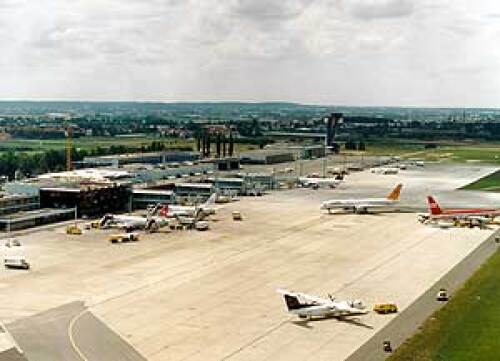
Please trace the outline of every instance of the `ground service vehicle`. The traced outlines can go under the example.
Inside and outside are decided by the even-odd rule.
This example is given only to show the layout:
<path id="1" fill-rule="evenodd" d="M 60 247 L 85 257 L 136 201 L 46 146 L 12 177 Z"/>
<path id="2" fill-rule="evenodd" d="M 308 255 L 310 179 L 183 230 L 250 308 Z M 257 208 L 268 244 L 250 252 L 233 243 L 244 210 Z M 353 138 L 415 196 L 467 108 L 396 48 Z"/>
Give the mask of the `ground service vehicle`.
<path id="1" fill-rule="evenodd" d="M 448 301 L 449 298 L 446 289 L 442 288 L 438 291 L 438 292 L 436 297 L 437 301 Z"/>
<path id="2" fill-rule="evenodd" d="M 4 247 L 20 247 L 21 245 L 21 243 L 16 239 L 10 239 L 6 241 L 4 245 L 6 246 Z"/>
<path id="3" fill-rule="evenodd" d="M 393 303 L 381 303 L 379 304 L 375 304 L 373 308 L 374 311 L 380 314 L 396 313 L 398 310 L 397 305 Z"/>
<path id="4" fill-rule="evenodd" d="M 233 220 L 237 221 L 241 221 L 242 220 L 242 216 L 240 212 L 238 211 L 234 211 L 233 210 L 232 215 Z"/>
<path id="5" fill-rule="evenodd" d="M 387 340 L 383 342 L 383 350 L 386 352 L 390 352 L 388 353 L 392 352 L 392 347 L 390 341 Z"/>
<path id="6" fill-rule="evenodd" d="M 209 229 L 209 223 L 205 221 L 199 221 L 195 223 L 195 229 L 199 231 L 204 231 Z"/>
<path id="7" fill-rule="evenodd" d="M 123 243 L 139 241 L 139 236 L 135 233 L 127 233 L 125 234 L 116 234 L 110 235 L 108 239 L 112 243 Z"/>
<path id="8" fill-rule="evenodd" d="M 4 258 L 4 266 L 7 268 L 15 268 L 28 270 L 30 267 L 30 265 L 23 256 L 9 256 Z"/>
<path id="9" fill-rule="evenodd" d="M 67 227 L 66 228 L 66 233 L 70 235 L 80 235 L 82 234 L 82 230 L 78 227 L 76 225 L 72 225 Z"/>

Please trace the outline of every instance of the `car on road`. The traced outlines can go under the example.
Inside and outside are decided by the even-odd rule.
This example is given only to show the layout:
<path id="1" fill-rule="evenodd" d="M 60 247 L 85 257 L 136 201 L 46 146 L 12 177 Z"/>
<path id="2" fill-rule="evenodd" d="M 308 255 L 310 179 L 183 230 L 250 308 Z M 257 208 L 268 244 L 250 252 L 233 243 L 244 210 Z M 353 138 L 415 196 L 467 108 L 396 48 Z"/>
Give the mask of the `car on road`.
<path id="1" fill-rule="evenodd" d="M 438 291 L 438 292 L 436 297 L 437 301 L 442 301 L 440 302 L 447 301 L 448 301 L 449 297 L 446 289 L 442 288 Z"/>
<path id="2" fill-rule="evenodd" d="M 383 343 L 383 348 L 384 352 L 390 352 L 388 353 L 392 352 L 392 349 L 391 342 L 387 340 L 386 339 Z"/>

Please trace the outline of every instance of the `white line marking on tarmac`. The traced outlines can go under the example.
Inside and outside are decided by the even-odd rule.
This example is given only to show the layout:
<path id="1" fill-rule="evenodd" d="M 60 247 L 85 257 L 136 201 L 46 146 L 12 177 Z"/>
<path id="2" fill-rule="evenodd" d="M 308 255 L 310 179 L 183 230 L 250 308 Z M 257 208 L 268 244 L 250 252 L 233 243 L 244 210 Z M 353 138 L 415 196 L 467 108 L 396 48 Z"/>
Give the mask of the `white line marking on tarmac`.
<path id="1" fill-rule="evenodd" d="M 73 328 L 75 324 L 81 316 L 83 316 L 87 311 L 88 313 L 88 309 L 86 309 L 82 311 L 71 320 L 68 327 L 68 334 L 70 343 L 75 352 L 76 352 L 81 359 L 83 361 L 89 361 L 88 359 L 79 348 L 76 344 L 73 337 Z"/>

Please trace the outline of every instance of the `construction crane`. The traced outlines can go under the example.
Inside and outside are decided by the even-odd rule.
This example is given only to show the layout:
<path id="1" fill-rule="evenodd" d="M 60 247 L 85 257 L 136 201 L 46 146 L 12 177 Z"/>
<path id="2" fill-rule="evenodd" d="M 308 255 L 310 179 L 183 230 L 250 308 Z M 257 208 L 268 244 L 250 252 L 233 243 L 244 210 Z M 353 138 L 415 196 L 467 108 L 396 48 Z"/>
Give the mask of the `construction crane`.
<path id="1" fill-rule="evenodd" d="M 72 168 L 72 128 L 70 124 L 66 124 L 66 142 L 65 146 L 66 150 L 66 170 L 71 172 Z"/>

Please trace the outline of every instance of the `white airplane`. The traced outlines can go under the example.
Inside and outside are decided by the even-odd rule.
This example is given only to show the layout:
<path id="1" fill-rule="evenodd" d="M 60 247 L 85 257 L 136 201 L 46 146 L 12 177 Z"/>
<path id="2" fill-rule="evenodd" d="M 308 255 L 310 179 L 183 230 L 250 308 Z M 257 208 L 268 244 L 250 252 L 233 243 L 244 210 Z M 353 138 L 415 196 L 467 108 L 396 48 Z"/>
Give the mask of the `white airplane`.
<path id="1" fill-rule="evenodd" d="M 300 318 L 310 319 L 314 317 L 333 317 L 342 318 L 348 316 L 353 316 L 367 314 L 368 311 L 360 300 L 337 300 L 330 295 L 329 294 L 328 299 L 296 292 L 279 289 L 276 291 L 282 295 L 289 313 L 295 314 Z"/>
<path id="2" fill-rule="evenodd" d="M 377 168 L 372 168 L 371 171 L 373 173 L 387 175 L 391 175 L 398 174 L 400 169 L 401 168 L 393 167 L 381 167 Z"/>
<path id="3" fill-rule="evenodd" d="M 326 209 L 330 214 L 332 209 L 338 209 L 351 210 L 355 213 L 366 213 L 368 210 L 368 208 L 379 208 L 383 207 L 392 206 L 398 203 L 400 194 L 402 188 L 402 184 L 398 184 L 391 192 L 386 198 L 378 198 L 356 199 L 345 199 L 329 200 L 325 201 L 321 204 L 320 209 Z"/>
<path id="4" fill-rule="evenodd" d="M 213 214 L 216 212 L 215 203 L 217 197 L 217 193 L 213 193 L 207 200 L 207 201 L 199 205 L 195 206 L 169 205 L 163 205 L 159 210 L 159 215 L 163 217 L 168 217 L 168 218 L 181 216 L 186 217 L 193 217 L 195 218 L 201 215 L 202 216 Z"/>
<path id="5" fill-rule="evenodd" d="M 100 221 L 100 227 L 104 228 L 108 226 L 116 227 L 121 228 L 128 232 L 138 229 L 142 229 L 151 231 L 155 231 L 159 228 L 161 221 L 153 217 L 131 216 L 126 215 L 122 215 L 106 214 Z"/>
<path id="6" fill-rule="evenodd" d="M 309 187 L 317 189 L 323 186 L 333 188 L 337 187 L 342 181 L 342 179 L 332 178 L 334 177 L 327 178 L 305 177 L 300 177 L 299 179 L 299 183 L 304 187 Z"/>

